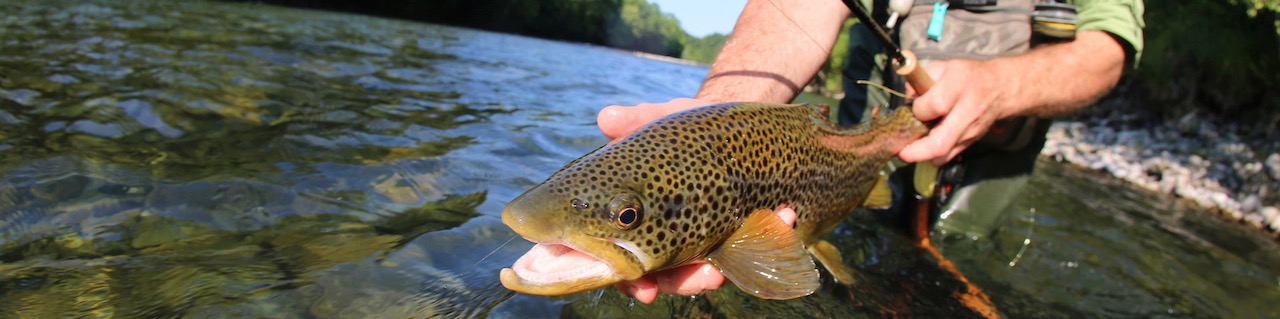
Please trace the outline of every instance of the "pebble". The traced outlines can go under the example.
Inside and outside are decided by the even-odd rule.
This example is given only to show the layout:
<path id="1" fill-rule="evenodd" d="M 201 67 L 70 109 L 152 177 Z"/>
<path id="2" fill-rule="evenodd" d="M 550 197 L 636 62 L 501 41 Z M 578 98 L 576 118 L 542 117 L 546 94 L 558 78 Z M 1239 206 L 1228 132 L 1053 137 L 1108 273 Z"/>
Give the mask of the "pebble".
<path id="1" fill-rule="evenodd" d="M 1118 125 L 1122 123 L 1104 120 L 1117 116 L 1058 120 L 1050 130 L 1042 155 L 1059 161 L 1073 163 L 1092 169 L 1106 172 L 1140 187 L 1185 198 L 1203 207 L 1220 210 L 1226 217 L 1280 233 L 1280 209 L 1273 205 L 1280 199 L 1280 193 L 1270 194 L 1265 191 L 1280 183 L 1280 154 L 1271 147 L 1269 152 L 1258 153 L 1270 142 L 1242 139 L 1230 125 L 1220 127 L 1194 114 L 1188 114 L 1173 122 L 1155 123 L 1139 119 L 1119 121 L 1132 124 L 1143 123 L 1147 125 L 1129 125 L 1125 128 L 1107 127 L 1108 123 Z M 1270 154 L 1260 162 L 1256 154 Z"/>
<path id="2" fill-rule="evenodd" d="M 1246 214 L 1244 218 L 1245 223 L 1252 226 L 1260 228 L 1265 228 L 1266 226 L 1263 216 L 1256 214 Z"/>
<path id="3" fill-rule="evenodd" d="M 1139 130 L 1137 131 L 1122 131 L 1117 136 L 1117 143 L 1126 145 L 1132 148 L 1141 148 L 1148 144 L 1150 138 L 1148 132 Z"/>
<path id="4" fill-rule="evenodd" d="M 1196 133 L 1199 129 L 1200 120 L 1197 117 L 1195 112 L 1190 112 L 1183 116 L 1177 123 L 1177 130 L 1181 133 L 1188 135 Z"/>
<path id="5" fill-rule="evenodd" d="M 1280 180 L 1280 153 L 1271 153 L 1265 161 L 1265 165 L 1268 173 L 1273 180 Z"/>
<path id="6" fill-rule="evenodd" d="M 1273 231 L 1280 231 L 1280 208 L 1270 206 L 1264 207 L 1261 211 L 1261 215 L 1265 218 L 1268 223 Z"/>
<path id="7" fill-rule="evenodd" d="M 1240 201 L 1241 211 L 1248 213 L 1258 212 L 1261 206 L 1261 202 L 1257 195 L 1250 194 Z"/>

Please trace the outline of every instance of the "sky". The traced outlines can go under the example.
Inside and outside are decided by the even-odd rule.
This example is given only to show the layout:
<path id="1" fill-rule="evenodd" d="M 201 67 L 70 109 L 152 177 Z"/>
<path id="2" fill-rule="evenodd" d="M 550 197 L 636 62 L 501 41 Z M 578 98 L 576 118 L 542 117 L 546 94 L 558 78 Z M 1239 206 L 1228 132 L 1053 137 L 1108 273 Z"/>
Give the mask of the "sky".
<path id="1" fill-rule="evenodd" d="M 713 33 L 719 33 L 726 34 L 730 33 L 739 14 L 745 5 L 746 0 L 649 0 L 650 3 L 658 4 L 661 11 L 674 15 L 686 32 L 695 37 L 704 37 Z"/>

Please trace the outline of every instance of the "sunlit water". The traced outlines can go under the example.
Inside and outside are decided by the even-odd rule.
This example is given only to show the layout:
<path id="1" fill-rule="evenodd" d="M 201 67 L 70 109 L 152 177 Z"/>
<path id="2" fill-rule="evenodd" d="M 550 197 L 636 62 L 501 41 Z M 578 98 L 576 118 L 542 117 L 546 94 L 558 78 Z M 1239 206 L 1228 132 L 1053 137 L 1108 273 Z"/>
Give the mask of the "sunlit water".
<path id="1" fill-rule="evenodd" d="M 616 50 L 416 23 L 258 5 L 175 1 L 5 1 L 0 9 L 0 317 L 269 317 L 273 318 L 462 317 L 974 317 L 955 299 L 959 283 L 891 227 L 860 214 L 831 236 L 859 272 L 860 283 L 849 289 L 829 282 L 813 296 L 787 301 L 759 301 L 730 287 L 699 297 L 664 297 L 652 306 L 633 303 L 609 289 L 556 298 L 513 294 L 497 283 L 497 274 L 530 246 L 498 221 L 502 205 L 567 162 L 605 142 L 593 125 L 596 111 L 604 105 L 664 100 L 693 93 L 706 68 L 641 59 Z M 1237 318 L 1280 317 L 1280 248 L 1265 236 L 1172 201 L 1091 174 L 1044 161 L 1036 177 L 1015 204 L 1005 227 L 990 240 L 936 238 L 941 250 L 1011 318 L 1172 317 Z"/>

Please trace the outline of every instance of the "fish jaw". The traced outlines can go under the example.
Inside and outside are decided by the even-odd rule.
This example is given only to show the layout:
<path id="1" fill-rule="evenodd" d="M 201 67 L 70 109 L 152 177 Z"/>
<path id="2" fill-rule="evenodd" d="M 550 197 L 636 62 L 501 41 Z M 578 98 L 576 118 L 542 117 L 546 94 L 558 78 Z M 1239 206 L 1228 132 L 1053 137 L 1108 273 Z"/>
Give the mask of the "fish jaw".
<path id="1" fill-rule="evenodd" d="M 517 198 L 505 208 L 502 217 L 503 222 L 515 232 L 536 245 L 514 263 L 511 268 L 503 268 L 500 273 L 500 282 L 509 289 L 521 293 L 550 296 L 571 294 L 603 287 L 626 280 L 635 280 L 643 275 L 649 258 L 643 257 L 628 243 L 617 240 L 592 237 L 576 231 L 564 223 L 564 219 L 548 218 L 547 213 L 552 212 L 554 208 L 543 206 L 548 202 L 535 195 Z"/>
<path id="2" fill-rule="evenodd" d="M 509 289 L 521 293 L 550 296 L 571 294 L 603 287 L 625 280 L 624 276 L 617 271 L 609 263 L 582 251 L 563 244 L 553 243 L 541 243 L 536 245 L 509 268 L 501 269 L 500 282 Z"/>
<path id="3" fill-rule="evenodd" d="M 609 240 L 589 238 L 584 241 L 566 240 L 568 241 L 538 243 L 514 263 L 511 268 L 503 268 L 500 273 L 500 281 L 504 286 L 513 291 L 529 294 L 553 296 L 581 292 L 603 287 L 627 280 L 636 280 L 644 274 L 643 263 L 637 262 L 637 257 Z"/>

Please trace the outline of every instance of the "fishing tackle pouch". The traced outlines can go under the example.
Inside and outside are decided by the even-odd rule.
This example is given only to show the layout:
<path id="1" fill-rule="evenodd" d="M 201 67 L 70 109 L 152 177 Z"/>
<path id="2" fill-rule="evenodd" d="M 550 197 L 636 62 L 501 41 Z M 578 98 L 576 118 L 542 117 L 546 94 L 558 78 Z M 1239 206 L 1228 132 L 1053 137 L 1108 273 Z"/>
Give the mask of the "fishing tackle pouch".
<path id="1" fill-rule="evenodd" d="M 924 65 L 930 61 L 960 58 L 978 60 L 989 60 L 997 57 L 1022 53 L 1030 48 L 1033 36 L 1032 19 L 1035 9 L 1034 0 L 993 0 L 939 1 L 917 0 L 898 29 L 899 42 L 902 48 L 914 52 Z M 1047 124 L 1047 120 L 1021 117 L 998 120 L 977 145 L 1012 151 L 1027 146 L 1034 137 L 1038 121 Z"/>
<path id="2" fill-rule="evenodd" d="M 912 51 L 923 61 L 959 58 L 982 60 L 1024 52 L 1029 49 L 1032 35 L 1032 15 L 1034 11 L 1033 0 L 1002 0 L 987 2 L 992 4 L 971 4 L 956 2 L 917 0 L 900 26 L 899 33 L 900 44 L 903 49 Z M 935 38 L 928 33 L 931 25 L 940 31 Z M 943 18 L 934 17 L 936 13 L 945 13 Z M 937 7 L 946 8 L 938 12 Z"/>

